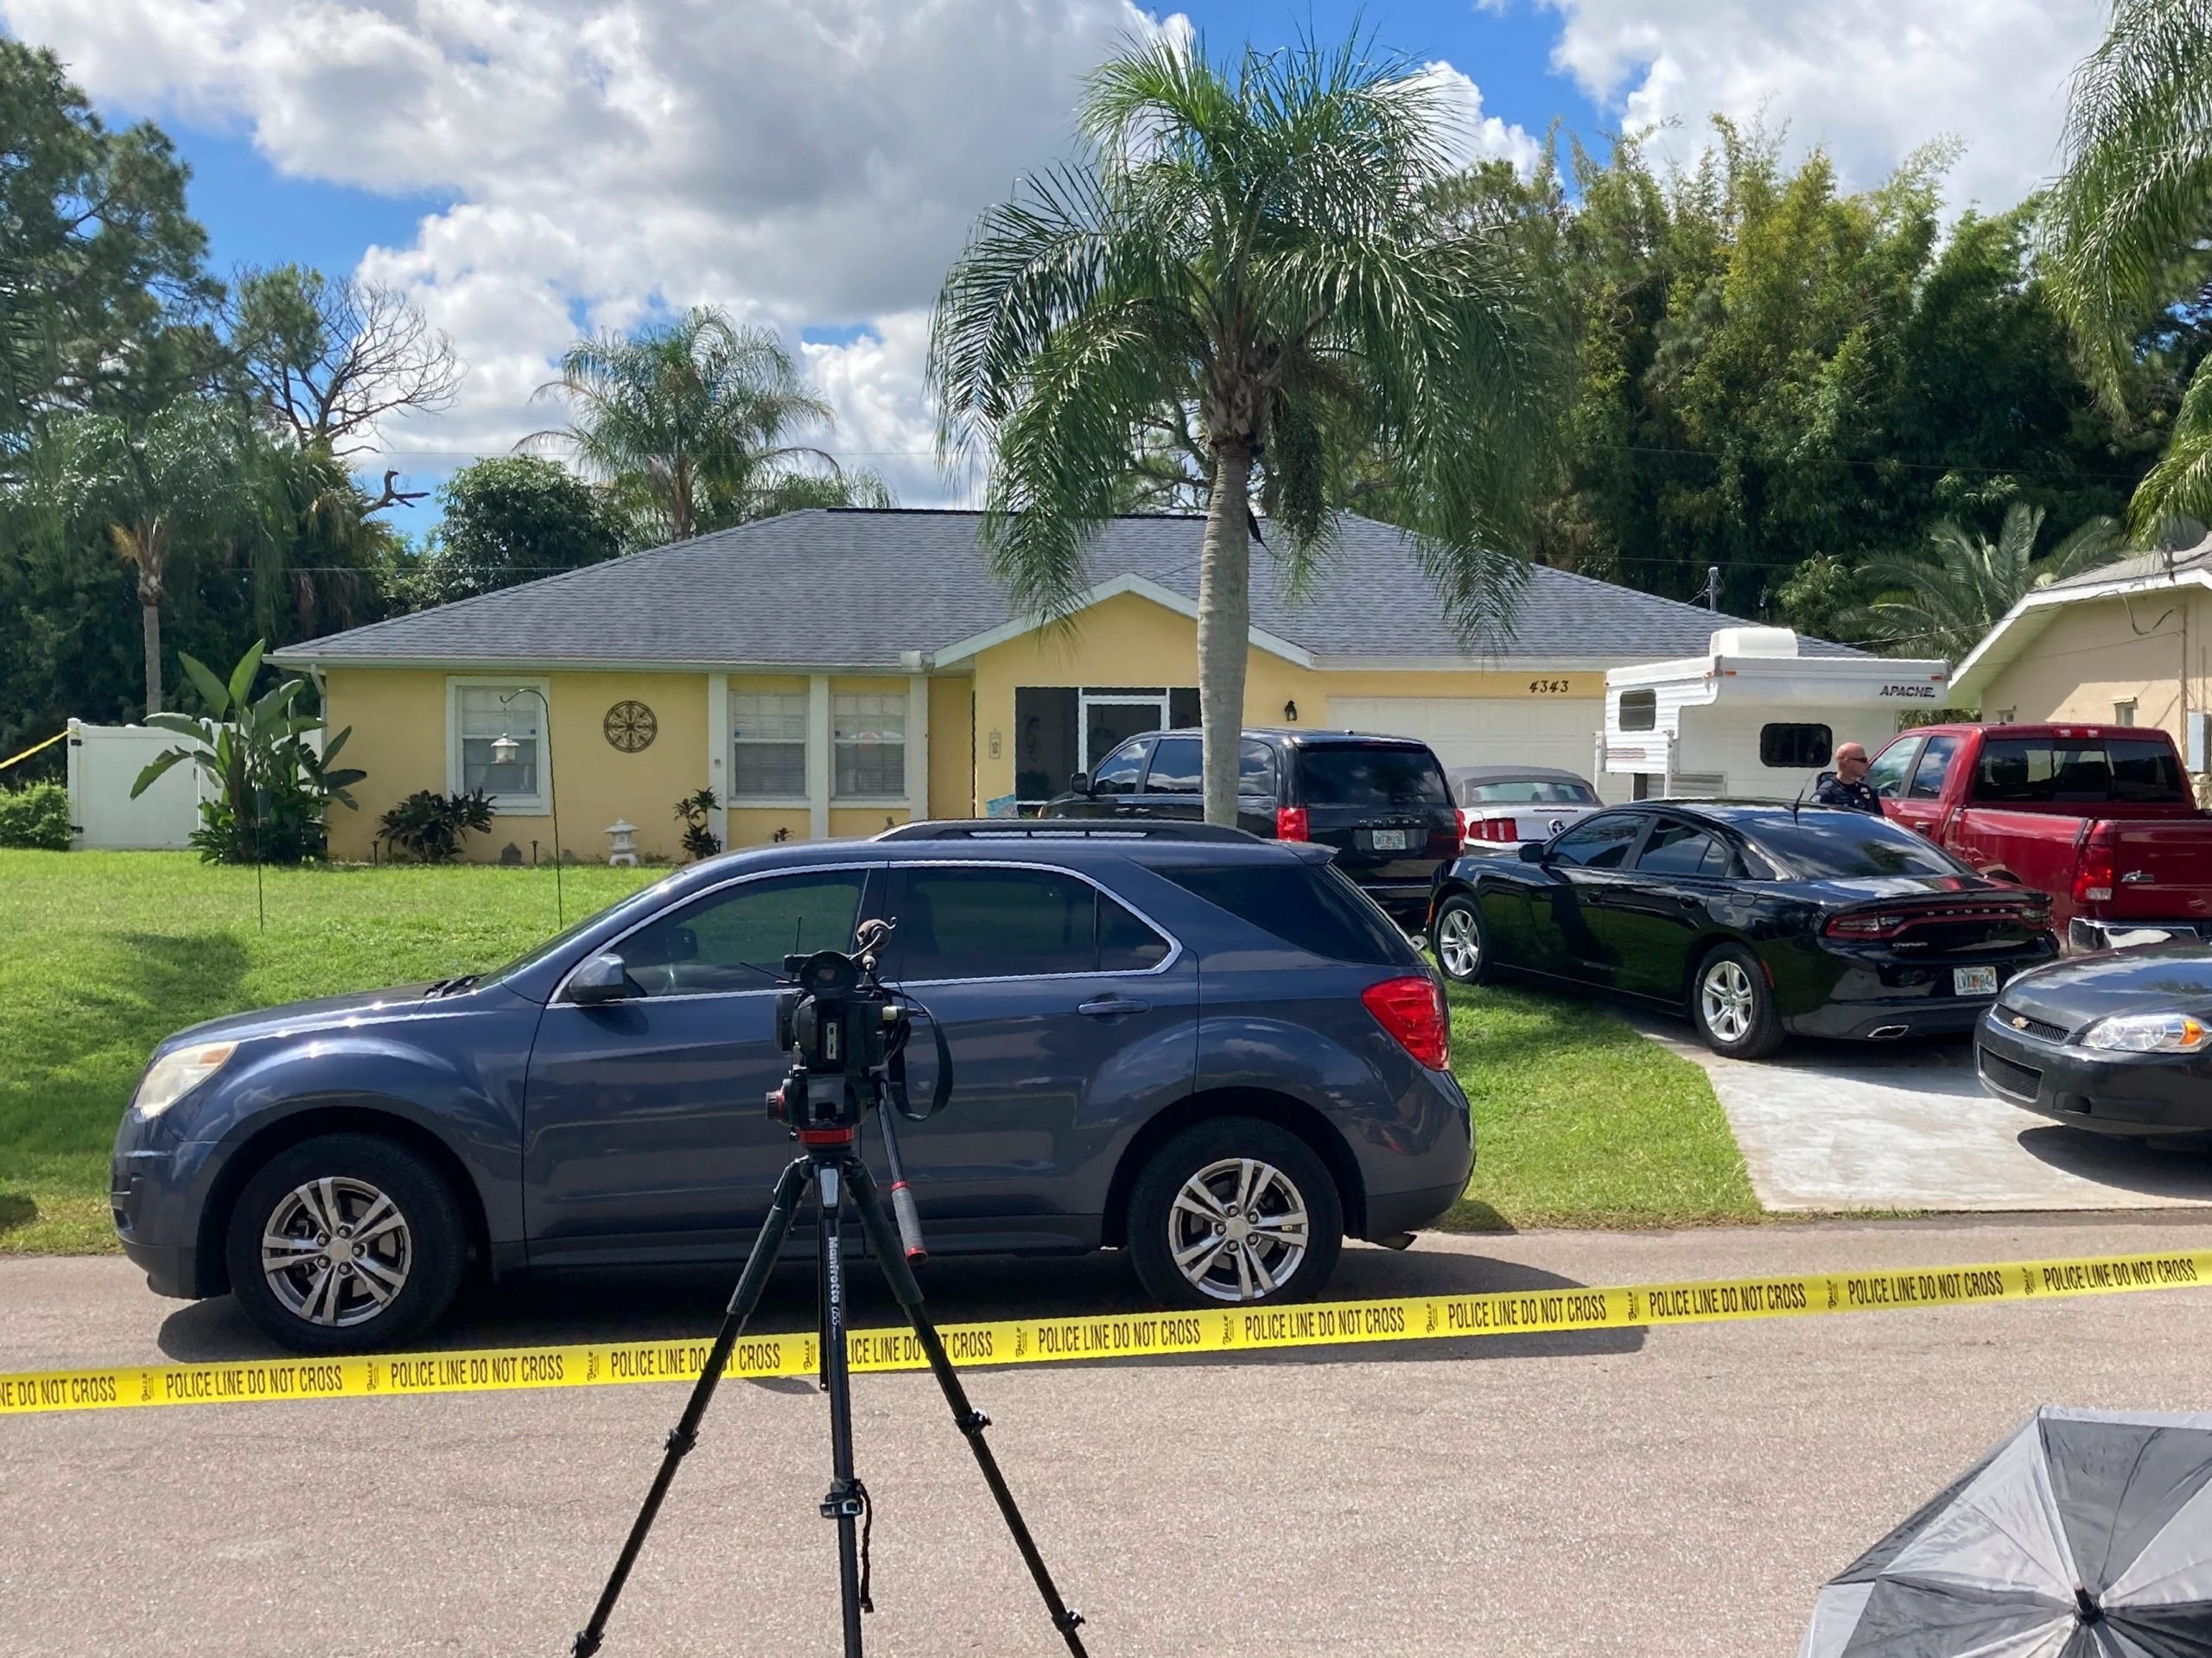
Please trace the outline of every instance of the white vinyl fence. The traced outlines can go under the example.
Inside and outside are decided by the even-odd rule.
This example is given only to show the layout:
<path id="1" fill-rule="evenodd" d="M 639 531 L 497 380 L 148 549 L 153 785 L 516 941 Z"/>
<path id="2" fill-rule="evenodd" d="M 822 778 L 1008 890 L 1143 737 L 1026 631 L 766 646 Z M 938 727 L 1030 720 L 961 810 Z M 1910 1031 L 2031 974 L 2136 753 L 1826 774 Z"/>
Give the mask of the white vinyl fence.
<path id="1" fill-rule="evenodd" d="M 74 847 L 82 849 L 180 849 L 188 847 L 190 835 L 199 826 L 202 779 L 199 766 L 183 761 L 170 768 L 145 794 L 133 800 L 130 791 L 143 768 L 162 753 L 188 740 L 168 732 L 136 726 L 111 727 L 86 725 L 72 719 L 67 742 L 67 784 Z"/>

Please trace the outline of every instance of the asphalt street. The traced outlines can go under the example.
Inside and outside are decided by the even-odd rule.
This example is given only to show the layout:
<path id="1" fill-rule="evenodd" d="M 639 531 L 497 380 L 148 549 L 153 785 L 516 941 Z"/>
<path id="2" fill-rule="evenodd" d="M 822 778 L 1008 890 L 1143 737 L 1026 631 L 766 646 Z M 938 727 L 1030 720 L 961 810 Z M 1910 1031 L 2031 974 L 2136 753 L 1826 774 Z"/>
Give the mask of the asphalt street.
<path id="1" fill-rule="evenodd" d="M 1789 1655 L 1820 1585 L 2041 1403 L 2173 1409 L 2212 1407 L 2212 1290 L 1697 1327 L 969 1373 L 1001 1458 L 1099 1658 L 1166 1655 Z M 562 1654 L 587 1611 L 683 1401 L 680 1387 L 632 1388 L 16 1417 L 0 1421 L 0 1653 L 191 1655 Z M 832 1530 L 814 1511 L 827 1482 L 826 1410 L 807 1382 L 727 1386 L 615 1618 L 608 1654 L 793 1655 L 836 1650 Z M 2206 1218 L 2177 1213 L 1796 1224 L 1687 1233 L 1424 1237 L 1408 1255 L 1353 1249 L 1334 1288 L 1345 1297 L 1982 1261 L 2204 1246 Z M 1060 1647 L 928 1378 L 898 1375 L 855 1382 L 860 1469 L 876 1500 L 872 1654 L 1054 1655 Z M 118 1260 L 0 1260 L 0 1370 L 267 1353 L 229 1305 L 157 1302 Z M 453 1346 L 705 1331 L 726 1291 L 720 1275 L 548 1280 L 476 1309 L 446 1336 Z M 933 1263 L 928 1277 L 946 1319 L 1135 1305 L 1123 1267 L 1111 1258 L 1065 1264 Z M 771 1293 L 774 1324 L 810 1322 L 810 1277 L 794 1270 Z M 855 1322 L 892 1322 L 888 1301 L 869 1293 Z"/>

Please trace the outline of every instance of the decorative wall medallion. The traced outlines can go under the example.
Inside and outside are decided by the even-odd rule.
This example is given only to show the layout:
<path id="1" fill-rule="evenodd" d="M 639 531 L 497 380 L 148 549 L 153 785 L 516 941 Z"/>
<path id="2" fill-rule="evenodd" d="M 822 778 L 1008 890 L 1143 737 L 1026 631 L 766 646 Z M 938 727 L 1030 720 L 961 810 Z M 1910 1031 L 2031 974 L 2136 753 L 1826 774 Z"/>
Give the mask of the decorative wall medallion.
<path id="1" fill-rule="evenodd" d="M 603 732 L 609 745 L 622 753 L 637 753 L 650 746 L 658 734 L 658 719 L 650 707 L 639 701 L 627 700 L 617 702 L 607 710 L 603 721 Z"/>

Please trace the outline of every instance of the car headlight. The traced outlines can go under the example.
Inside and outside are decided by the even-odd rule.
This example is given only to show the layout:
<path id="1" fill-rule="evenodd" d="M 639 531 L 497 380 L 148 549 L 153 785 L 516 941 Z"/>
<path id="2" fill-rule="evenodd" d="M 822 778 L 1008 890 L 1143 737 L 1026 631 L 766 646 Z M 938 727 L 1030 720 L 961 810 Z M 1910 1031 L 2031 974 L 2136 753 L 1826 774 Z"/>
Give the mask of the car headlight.
<path id="1" fill-rule="evenodd" d="M 163 1055 L 149 1069 L 134 1097 L 131 1108 L 143 1119 L 157 1116 L 192 1089 L 213 1076 L 234 1053 L 237 1045 L 232 1042 L 214 1042 L 184 1045 Z"/>
<path id="2" fill-rule="evenodd" d="M 2212 1038 L 2212 1028 L 2196 1017 L 2179 1013 L 2152 1013 L 2115 1016 L 2095 1022 L 2081 1038 L 2082 1045 L 2092 1050 L 2152 1053 L 2183 1053 L 2201 1051 Z"/>

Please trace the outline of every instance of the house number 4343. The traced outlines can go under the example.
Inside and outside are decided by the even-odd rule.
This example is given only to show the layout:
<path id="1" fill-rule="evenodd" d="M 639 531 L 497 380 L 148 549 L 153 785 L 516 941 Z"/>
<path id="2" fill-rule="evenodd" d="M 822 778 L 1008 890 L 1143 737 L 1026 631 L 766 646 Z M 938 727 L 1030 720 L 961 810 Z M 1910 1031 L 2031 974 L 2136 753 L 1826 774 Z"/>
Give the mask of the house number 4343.
<path id="1" fill-rule="evenodd" d="M 1563 678 L 1539 678 L 1529 681 L 1529 694 L 1537 696 L 1566 694 L 1569 689 L 1569 681 Z"/>

